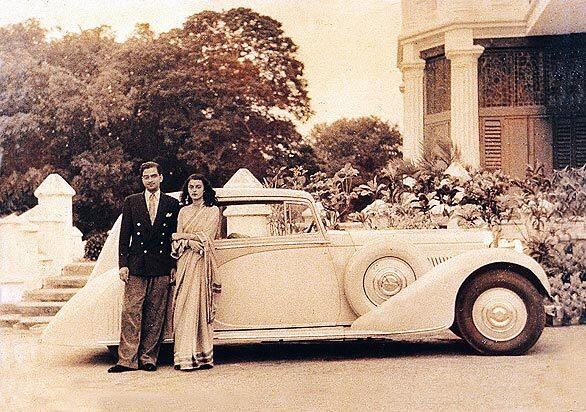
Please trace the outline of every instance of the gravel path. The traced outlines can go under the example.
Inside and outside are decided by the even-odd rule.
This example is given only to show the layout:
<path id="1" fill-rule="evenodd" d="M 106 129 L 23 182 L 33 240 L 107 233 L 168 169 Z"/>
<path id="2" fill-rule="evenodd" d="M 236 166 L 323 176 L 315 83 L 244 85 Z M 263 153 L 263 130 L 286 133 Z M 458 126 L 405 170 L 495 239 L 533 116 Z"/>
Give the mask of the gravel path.
<path id="1" fill-rule="evenodd" d="M 156 373 L 132 372 L 114 375 L 105 372 L 113 360 L 105 349 L 75 349 L 42 345 L 38 341 L 38 333 L 0 328 L 0 410 L 98 411 L 217 410 L 460 410 L 586 411 L 586 326 L 559 328 L 547 328 L 539 342 L 527 355 L 518 357 L 498 357 L 478 356 L 469 352 L 461 341 L 448 334 L 424 340 L 396 342 L 345 342 L 321 344 L 296 344 L 216 347 L 216 367 L 207 371 L 179 372 L 174 370 L 167 359 Z"/>

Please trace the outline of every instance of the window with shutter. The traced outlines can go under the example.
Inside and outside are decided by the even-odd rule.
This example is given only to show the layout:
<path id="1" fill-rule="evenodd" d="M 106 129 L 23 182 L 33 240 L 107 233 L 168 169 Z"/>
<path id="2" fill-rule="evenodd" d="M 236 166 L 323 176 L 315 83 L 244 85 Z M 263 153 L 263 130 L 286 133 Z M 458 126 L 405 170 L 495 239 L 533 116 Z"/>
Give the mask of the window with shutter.
<path id="1" fill-rule="evenodd" d="M 553 152 L 554 156 L 554 168 L 559 169 L 566 167 L 580 167 L 586 164 L 586 117 L 556 117 L 554 121 Z"/>
<path id="2" fill-rule="evenodd" d="M 484 147 L 484 167 L 488 170 L 497 170 L 501 169 L 502 163 L 502 134 L 501 119 L 484 119 L 483 127 Z"/>
<path id="3" fill-rule="evenodd" d="M 586 117 L 575 118 L 574 137 L 574 144 L 575 162 L 574 166 L 580 167 L 586 164 Z"/>
<path id="4" fill-rule="evenodd" d="M 554 168 L 560 169 L 571 165 L 571 118 L 564 118 L 556 117 L 554 124 L 554 137 L 553 141 L 554 145 Z"/>

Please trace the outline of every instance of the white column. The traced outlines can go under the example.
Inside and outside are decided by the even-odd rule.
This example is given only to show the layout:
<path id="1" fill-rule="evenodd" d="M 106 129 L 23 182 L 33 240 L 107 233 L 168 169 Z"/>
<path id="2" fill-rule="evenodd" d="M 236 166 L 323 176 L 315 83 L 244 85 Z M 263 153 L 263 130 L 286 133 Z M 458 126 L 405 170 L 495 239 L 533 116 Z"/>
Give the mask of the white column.
<path id="1" fill-rule="evenodd" d="M 480 148 L 478 106 L 478 59 L 484 50 L 482 46 L 470 45 L 465 48 L 446 50 L 446 57 L 451 61 L 451 116 L 450 127 L 451 139 L 460 152 L 460 159 L 463 164 L 475 168 L 480 168 Z"/>
<path id="2" fill-rule="evenodd" d="M 403 159 L 415 162 L 420 160 L 422 154 L 424 130 L 423 131 L 424 117 L 424 91 L 423 86 L 425 61 L 421 59 L 403 63 L 400 68 L 403 75 L 403 90 L 404 112 L 404 119 L 403 124 L 404 128 L 403 139 Z"/>
<path id="3" fill-rule="evenodd" d="M 75 194 L 74 190 L 59 174 L 50 174 L 34 192 L 38 200 L 37 212 L 31 220 L 39 226 L 39 251 L 42 256 L 43 276 L 58 274 L 64 265 L 72 262 L 74 254 L 72 244 L 72 198 Z"/>
<path id="4" fill-rule="evenodd" d="M 227 235 L 239 235 L 255 237 L 270 236 L 269 218 L 271 214 L 271 209 L 269 205 L 259 204 L 252 205 L 239 205 L 229 206 L 223 211 L 223 215 L 226 219 L 227 227 Z M 232 176 L 224 186 L 224 188 L 263 188 L 262 183 L 247 169 L 241 168 Z"/>

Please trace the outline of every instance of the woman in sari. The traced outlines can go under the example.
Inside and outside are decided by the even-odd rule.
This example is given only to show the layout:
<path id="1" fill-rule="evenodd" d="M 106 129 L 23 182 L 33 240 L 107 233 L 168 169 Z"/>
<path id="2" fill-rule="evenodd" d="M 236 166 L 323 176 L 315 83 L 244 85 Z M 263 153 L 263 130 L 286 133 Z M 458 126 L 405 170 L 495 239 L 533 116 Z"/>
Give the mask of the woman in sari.
<path id="1" fill-rule="evenodd" d="M 173 318 L 174 336 L 174 363 L 176 369 L 187 370 L 211 368 L 213 364 L 213 322 L 215 313 L 214 294 L 221 292 L 221 285 L 217 275 L 213 242 L 219 229 L 220 213 L 214 191 L 205 177 L 198 175 L 191 175 L 184 184 L 181 197 L 184 207 L 179 211 L 177 233 L 173 234 L 172 255 L 178 258 L 174 296 L 174 314 Z"/>

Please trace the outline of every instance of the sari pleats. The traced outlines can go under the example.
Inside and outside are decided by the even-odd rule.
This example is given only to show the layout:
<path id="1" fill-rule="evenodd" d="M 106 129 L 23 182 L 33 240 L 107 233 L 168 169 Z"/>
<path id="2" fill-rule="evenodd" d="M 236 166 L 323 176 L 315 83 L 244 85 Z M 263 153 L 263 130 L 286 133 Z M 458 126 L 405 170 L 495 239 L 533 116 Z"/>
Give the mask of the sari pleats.
<path id="1" fill-rule="evenodd" d="M 214 294 L 221 290 L 221 285 L 217 273 L 212 240 L 216 235 L 219 219 L 219 211 L 217 207 L 205 207 L 192 216 L 183 216 L 186 223 L 177 229 L 185 233 L 194 235 L 191 240 L 181 239 L 173 242 L 174 253 L 180 255 L 177 265 L 176 282 L 174 297 L 175 306 L 173 320 L 175 346 L 174 347 L 174 365 L 183 370 L 195 369 L 205 365 L 213 365 L 213 322 L 215 313 Z"/>

